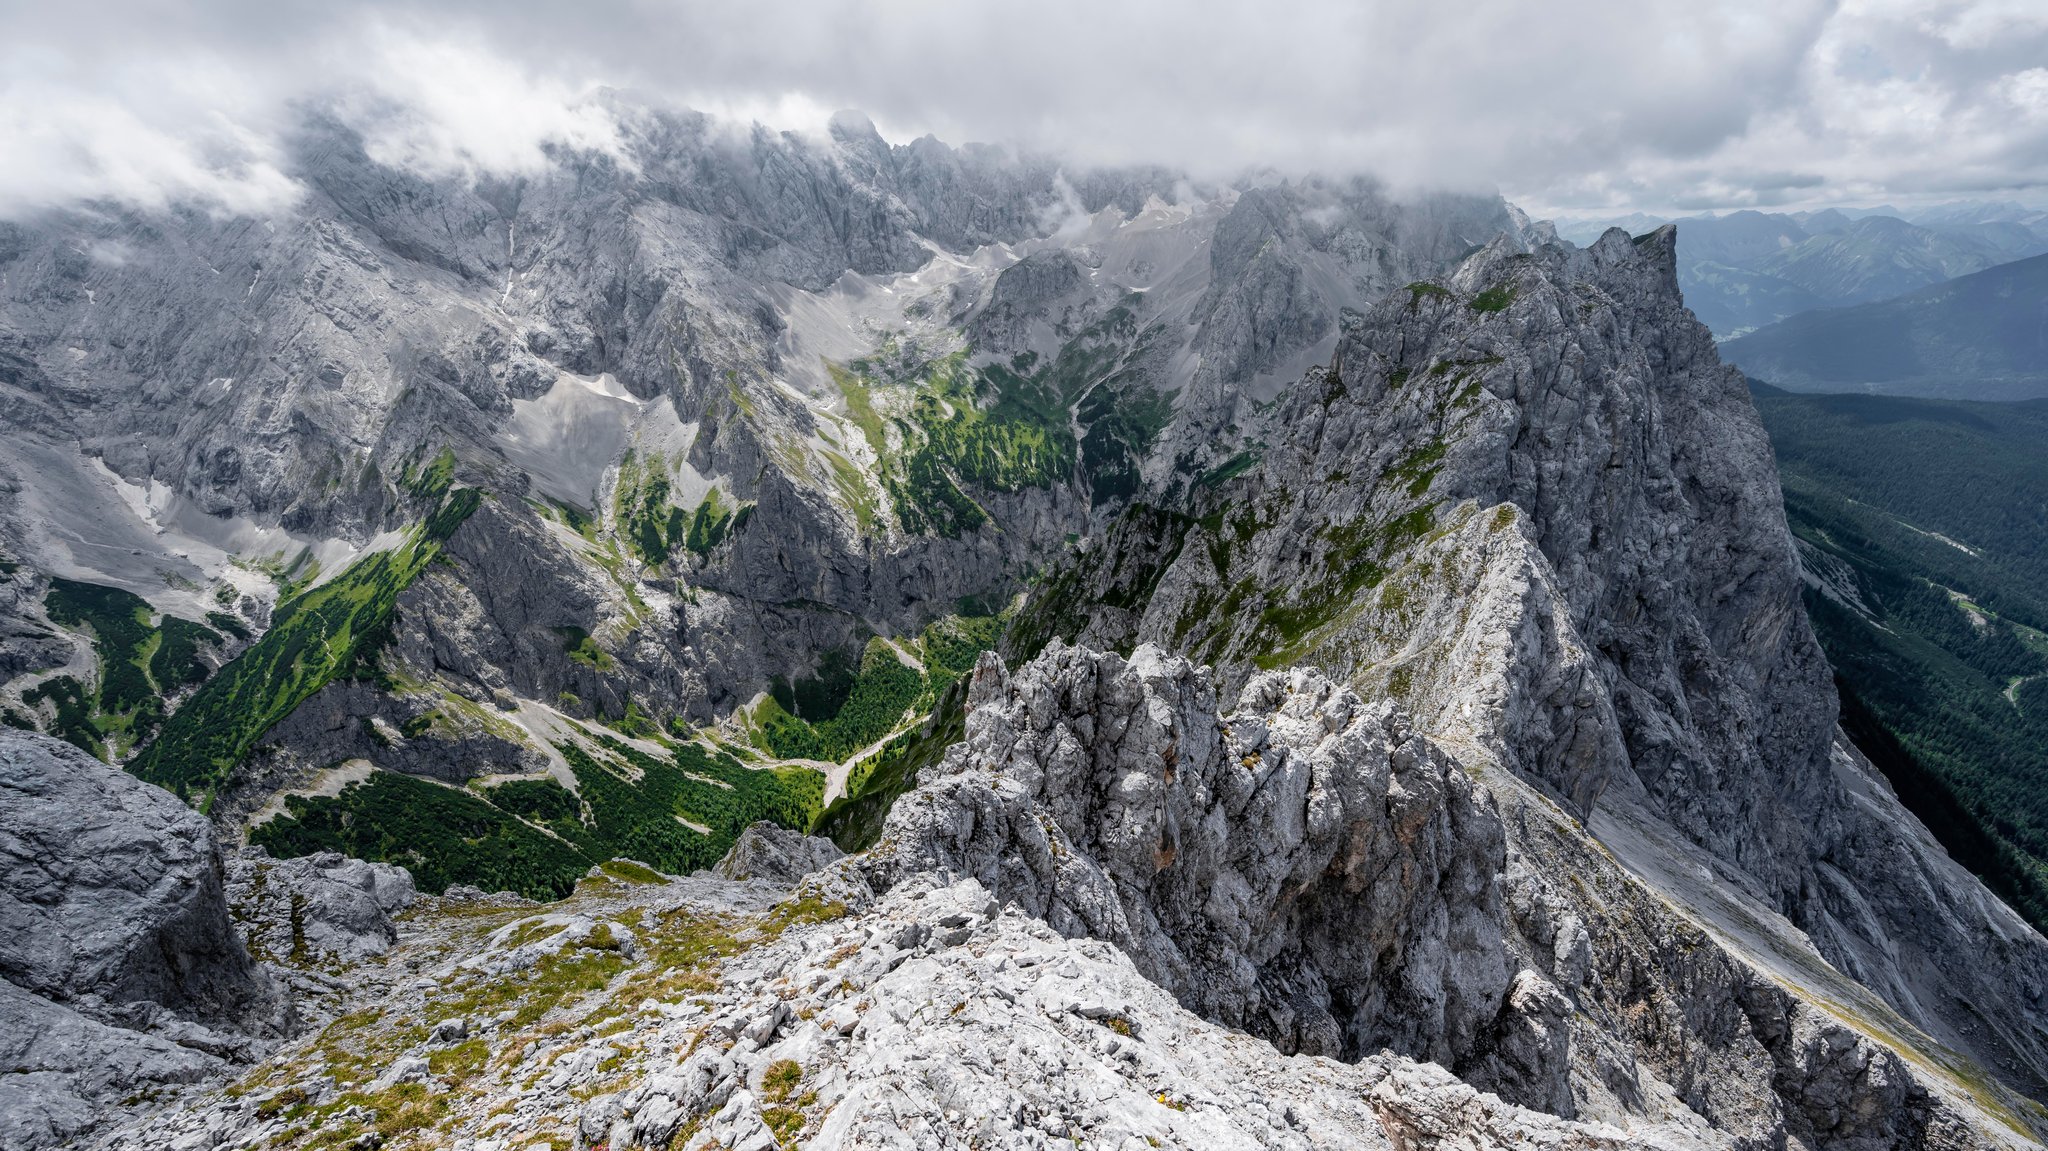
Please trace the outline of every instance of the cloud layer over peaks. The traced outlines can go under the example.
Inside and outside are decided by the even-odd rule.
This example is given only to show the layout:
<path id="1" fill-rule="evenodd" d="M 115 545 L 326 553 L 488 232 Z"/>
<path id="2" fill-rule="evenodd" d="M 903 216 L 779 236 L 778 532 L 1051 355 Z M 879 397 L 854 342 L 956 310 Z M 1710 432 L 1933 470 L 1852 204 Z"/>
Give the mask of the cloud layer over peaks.
<path id="1" fill-rule="evenodd" d="M 0 216 L 105 197 L 152 207 L 180 201 L 230 213 L 275 210 L 296 196 L 287 142 L 298 119 L 317 109 L 358 127 L 376 158 L 432 175 L 532 171 L 549 143 L 620 152 L 622 134 L 601 88 L 788 128 L 819 130 L 831 108 L 861 107 L 890 135 L 1004 142 L 1089 163 L 1166 163 L 1209 178 L 1266 166 L 1286 172 L 1373 173 L 1402 186 L 1497 188 L 1539 210 L 1658 209 L 2023 193 L 2048 184 L 2048 13 L 2037 0 L 1739 0 L 1703 6 L 1612 0 L 1476 0 L 1452 9 L 1427 1 L 1265 3 L 1045 0 L 1032 6 L 917 2 L 601 3 L 447 0 L 427 4 L 113 0 L 96 6 L 7 4 L 0 15 Z"/>

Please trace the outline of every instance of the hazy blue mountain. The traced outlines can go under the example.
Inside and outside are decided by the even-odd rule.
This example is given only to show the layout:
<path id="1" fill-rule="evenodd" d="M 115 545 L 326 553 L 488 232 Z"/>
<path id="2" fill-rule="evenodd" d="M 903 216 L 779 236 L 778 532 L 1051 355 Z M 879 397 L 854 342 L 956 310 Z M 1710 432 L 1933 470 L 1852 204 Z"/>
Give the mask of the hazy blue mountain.
<path id="1" fill-rule="evenodd" d="M 2014 259 L 2048 251 L 2048 241 L 2019 224 L 2008 222 L 1924 227 L 1893 217 L 1871 215 L 1831 234 L 1818 234 L 1766 255 L 1751 268 L 1800 287 L 1830 305 L 1860 303 L 1894 296 Z"/>
<path id="2" fill-rule="evenodd" d="M 1849 391 L 2001 401 L 2048 395 L 2048 255 L 2003 264 L 1890 300 L 1803 314 L 1723 345 L 1723 355 L 1755 377 L 1795 391 Z"/>
<path id="3" fill-rule="evenodd" d="M 2048 221 L 2048 210 L 2027 206 L 2015 201 L 1992 202 L 1978 201 L 1954 201 L 1911 213 L 1908 217 L 1912 222 L 1927 225 L 1942 225 L 2011 222 L 2034 227 Z"/>
<path id="4" fill-rule="evenodd" d="M 2009 261 L 2048 252 L 2048 234 L 2037 226 L 2048 217 L 2018 205 L 1969 204 L 1946 205 L 1908 221 L 1895 209 L 1835 209 L 1787 214 L 1752 211 L 1679 218 L 1679 282 L 1689 306 L 1719 339 L 1729 339 L 1810 310 L 1888 298 Z M 1585 245 L 1611 225 L 1638 234 L 1666 221 L 1640 213 L 1619 219 L 1576 221 L 1559 226 L 1559 236 Z"/>

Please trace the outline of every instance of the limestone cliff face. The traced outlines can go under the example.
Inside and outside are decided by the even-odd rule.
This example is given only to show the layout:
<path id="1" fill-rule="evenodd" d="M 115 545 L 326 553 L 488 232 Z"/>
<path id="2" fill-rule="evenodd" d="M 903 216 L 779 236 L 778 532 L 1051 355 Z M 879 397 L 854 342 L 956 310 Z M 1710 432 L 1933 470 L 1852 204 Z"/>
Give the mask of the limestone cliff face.
<path id="1" fill-rule="evenodd" d="M 6 924 L 0 948 L 0 975 L 19 987 L 61 1002 L 82 1004 L 92 1014 L 142 1027 L 164 1010 L 226 1028 L 276 1031 L 286 1019 L 276 994 L 230 930 L 220 862 L 207 820 L 169 795 L 58 741 L 28 733 L 0 730 L 0 784 L 5 790 L 0 899 Z"/>
<path id="2" fill-rule="evenodd" d="M 1210 673 L 1146 644 L 1128 658 L 1055 644 L 1013 673 L 988 655 L 972 681 L 963 740 L 896 805 L 874 850 L 840 865 L 840 873 L 891 897 L 965 882 L 1069 937 L 1108 941 L 1192 1012 L 1294 1051 L 1356 1062 L 1384 1051 L 1439 1065 L 1515 1104 L 1580 1121 L 1644 1126 L 1706 1145 L 1935 1147 L 1992 1145 L 2011 1133 L 1957 1082 L 1919 1066 L 1909 1031 L 1851 1022 L 1778 982 L 1770 968 L 1701 930 L 1591 842 L 1577 824 L 1505 776 L 1484 787 L 1390 702 L 1369 702 L 1311 670 L 1257 673 L 1224 715 Z M 1839 1001 L 1882 1016 L 1882 1002 L 1838 977 Z"/>
<path id="3" fill-rule="evenodd" d="M 968 876 L 1065 932 L 1108 940 L 1131 954 L 1139 969 L 1204 1014 L 1269 1037 L 1285 1050 L 1351 1058 L 1384 1048 L 1450 1065 L 1479 1046 L 1499 1012 L 1511 975 L 1499 938 L 1500 825 L 1468 779 L 1388 705 L 1369 705 L 1313 672 L 1268 673 L 1252 679 L 1235 710 L 1220 719 L 1214 685 L 1187 662 L 1144 647 L 1132 659 L 1055 646 L 1015 678 L 988 655 L 971 685 L 965 741 L 897 809 L 865 873 L 881 888 L 921 872 Z"/>
<path id="4" fill-rule="evenodd" d="M 431 690 L 404 697 L 353 682 L 320 693 L 267 740 L 222 816 L 237 818 L 339 758 L 456 780 L 492 761 L 530 773 L 540 752 L 479 723 L 442 724 L 402 745 L 369 737 L 371 719 L 399 730 L 447 693 L 490 711 L 510 696 L 585 719 L 626 709 L 699 723 L 724 718 L 774 680 L 814 674 L 826 652 L 857 655 L 869 634 L 914 631 L 965 599 L 996 605 L 1096 517 L 1232 452 L 1250 412 L 1334 344 L 1338 312 L 1516 225 L 1497 197 L 1394 198 L 1365 180 L 1206 187 L 1154 169 L 1076 171 L 1007 149 L 884 142 L 860 116 L 842 117 L 826 140 L 737 129 L 694 114 L 634 108 L 623 118 L 630 163 L 564 151 L 546 172 L 518 180 L 429 180 L 375 163 L 345 128 L 311 122 L 291 149 L 306 197 L 266 220 L 113 209 L 0 225 L 0 404 L 14 433 L 0 440 L 0 560 L 30 569 L 0 596 L 0 706 L 20 703 L 7 682 L 56 673 L 69 655 L 37 611 L 38 573 L 120 586 L 197 621 L 223 589 L 256 631 L 281 592 L 315 570 L 329 576 L 429 511 L 420 477 L 445 463 L 449 479 L 493 494 L 401 605 L 394 670 Z M 959 398 L 909 398 L 937 363 L 1012 373 L 971 387 L 979 413 L 1018 403 L 1053 461 L 1021 478 L 973 472 L 1015 449 L 964 437 L 961 459 L 903 461 Z M 686 546 L 680 524 L 714 506 L 735 518 Z M 605 658 L 573 663 L 561 638 L 586 634 Z M 921 523 L 939 499 L 965 522 Z M 849 393 L 853 365 L 889 361 Z"/>
<path id="5" fill-rule="evenodd" d="M 1544 881 L 1567 842 L 1531 786 L 1591 828 L 1633 872 L 1732 940 L 1742 918 L 1778 924 L 1760 931 L 1865 983 L 1908 1022 L 2040 1094 L 2047 1023 L 2038 1000 L 2048 945 L 1957 871 L 1856 755 L 1837 747 L 1832 683 L 1799 604 L 1797 567 L 1767 445 L 1738 373 L 1717 363 L 1709 336 L 1684 309 L 1673 278 L 1671 232 L 1633 239 L 1614 231 L 1589 249 L 1494 247 L 1472 257 L 1442 284 L 1416 283 L 1349 320 L 1332 365 L 1289 391 L 1260 429 L 1257 462 L 1166 519 L 1127 522 L 1069 569 L 1031 616 L 1043 629 L 1119 645 L 1149 639 L 1214 661 L 1224 685 L 1247 682 L 1259 666 L 1319 665 L 1365 694 L 1391 694 L 1442 747 L 1488 777 L 1507 812 L 1509 867 L 1533 882 L 1517 888 L 1520 930 L 1547 938 L 1546 920 L 1615 918 L 1568 884 Z M 1690 999 L 1688 975 L 1653 975 L 1651 998 Z M 1048 610 L 1057 601 L 1115 605 L 1077 613 Z"/>

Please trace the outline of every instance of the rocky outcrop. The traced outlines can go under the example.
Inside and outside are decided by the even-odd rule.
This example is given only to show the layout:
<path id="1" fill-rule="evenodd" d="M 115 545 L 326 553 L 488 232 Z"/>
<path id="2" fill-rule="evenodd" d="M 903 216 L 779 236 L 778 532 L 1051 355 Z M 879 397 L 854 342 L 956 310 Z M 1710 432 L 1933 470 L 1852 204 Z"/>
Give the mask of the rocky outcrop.
<path id="1" fill-rule="evenodd" d="M 279 861 L 260 848 L 244 848 L 226 859 L 226 885 L 229 907 L 251 953 L 275 962 L 330 966 L 351 964 L 388 951 L 399 934 L 392 917 L 410 906 L 417 897 L 412 878 L 404 868 L 352 859 L 330 851 Z"/>
<path id="2" fill-rule="evenodd" d="M 1312 671 L 1269 673 L 1248 683 L 1235 711 L 1219 719 L 1214 687 L 1195 667 L 1146 646 L 1130 659 L 1056 645 L 1013 678 L 991 654 L 974 673 L 965 739 L 892 813 L 881 844 L 860 867 L 879 889 L 931 875 L 969 877 L 1064 933 L 1116 943 L 1151 978 L 1205 1015 L 1267 1037 L 1283 1050 L 1352 1058 L 1384 1048 L 1451 1066 L 1477 1050 L 1500 1014 L 1512 973 L 1501 945 L 1501 826 L 1462 772 L 1414 732 L 1406 717 L 1384 703 L 1373 707 Z"/>
<path id="3" fill-rule="evenodd" d="M 1309 669 L 1254 674 L 1231 713 L 1220 715 L 1210 674 L 1147 645 L 1126 658 L 1055 644 L 1013 674 L 986 655 L 971 684 L 964 739 L 893 808 L 876 848 L 843 864 L 880 892 L 913 891 L 964 880 L 1069 937 L 1105 940 L 1192 1011 L 1291 1051 L 1356 1061 L 1387 1051 L 1455 1070 L 1465 1082 L 1556 1116 L 1614 1123 L 1653 1122 L 1708 1142 L 1889 1147 L 1980 1146 L 2000 1129 L 1957 1084 L 1914 1070 L 1912 1037 L 1894 1023 L 1858 1028 L 1780 984 L 1769 967 L 1725 948 L 1588 841 L 1579 826 L 1509 775 L 1497 775 L 1510 819 L 1462 766 L 1388 703 L 1371 704 Z M 1830 990 L 1878 1017 L 1886 1010 L 1866 990 Z"/>
<path id="4" fill-rule="evenodd" d="M 1625 1127 L 1570 1120 L 1509 1105 L 1438 1067 L 1378 1051 L 1353 1063 L 1278 1053 L 1266 1042 L 1199 1017 L 1142 974 L 1128 954 L 1098 939 L 1067 937 L 971 880 L 924 874 L 877 899 L 848 860 L 792 890 L 704 875 L 660 885 L 589 884 L 558 907 L 425 900 L 392 953 L 351 973 L 352 1011 L 322 1040 L 287 1046 L 254 1072 L 240 1095 L 197 1095 L 88 1143 L 108 1150 L 197 1144 L 291 1145 L 315 1115 L 321 1139 L 355 1140 L 376 1130 L 422 1092 L 435 1106 L 403 1112 L 414 1138 L 428 1145 L 509 1149 L 541 1144 L 618 1148 L 1037 1148 L 1062 1145 L 1307 1149 L 1720 1147 L 1683 1129 L 1636 1121 Z M 603 994 L 562 993 L 562 976 L 607 978 Z M 509 985 L 535 998 L 489 1011 Z"/>
<path id="5" fill-rule="evenodd" d="M 79 1004 L 111 1020 L 142 1024 L 166 1011 L 217 1025 L 261 1031 L 277 1027 L 281 1015 L 274 991 L 230 929 L 220 863 L 207 820 L 166 793 L 63 743 L 30 733 L 0 730 L 0 971 L 10 983 L 53 1000 Z"/>
<path id="6" fill-rule="evenodd" d="M 0 978 L 0 1059 L 11 1073 L 0 1078 L 7 1148 L 37 1147 L 72 1134 L 102 1118 L 107 1108 L 163 1085 L 193 1082 L 220 1073 L 223 1058 L 247 1059 L 288 1028 L 292 1015 L 272 977 L 251 960 L 229 922 L 220 862 L 207 820 L 171 796 L 67 745 L 38 735 L 0 729 Z"/>
<path id="7" fill-rule="evenodd" d="M 802 834 L 761 820 L 745 828 L 714 870 L 722 877 L 737 880 L 755 880 L 785 887 L 794 886 L 806 876 L 823 869 L 842 857 L 844 853 L 830 840 Z"/>
<path id="8" fill-rule="evenodd" d="M 0 1109 L 0 1147 L 20 1151 L 55 1146 L 115 1115 L 121 1102 L 179 1086 L 218 1080 L 229 1067 L 213 1054 L 160 1037 L 109 1025 L 8 983 L 0 982 Z"/>

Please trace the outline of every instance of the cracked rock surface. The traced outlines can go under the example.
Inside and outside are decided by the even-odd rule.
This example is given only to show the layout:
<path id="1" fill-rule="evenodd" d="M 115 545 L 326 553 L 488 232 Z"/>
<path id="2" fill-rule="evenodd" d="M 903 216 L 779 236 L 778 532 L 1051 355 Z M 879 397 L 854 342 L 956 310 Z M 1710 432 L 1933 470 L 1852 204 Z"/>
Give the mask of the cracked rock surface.
<path id="1" fill-rule="evenodd" d="M 270 973 L 251 959 L 230 922 L 221 865 L 208 821 L 172 796 L 59 741 L 0 728 L 0 1001 L 0 1139 L 10 1148 L 42 1146 L 89 1126 L 107 1109 L 164 1087 L 218 1078 L 232 1061 L 247 1063 L 292 1025 L 290 1007 Z"/>

